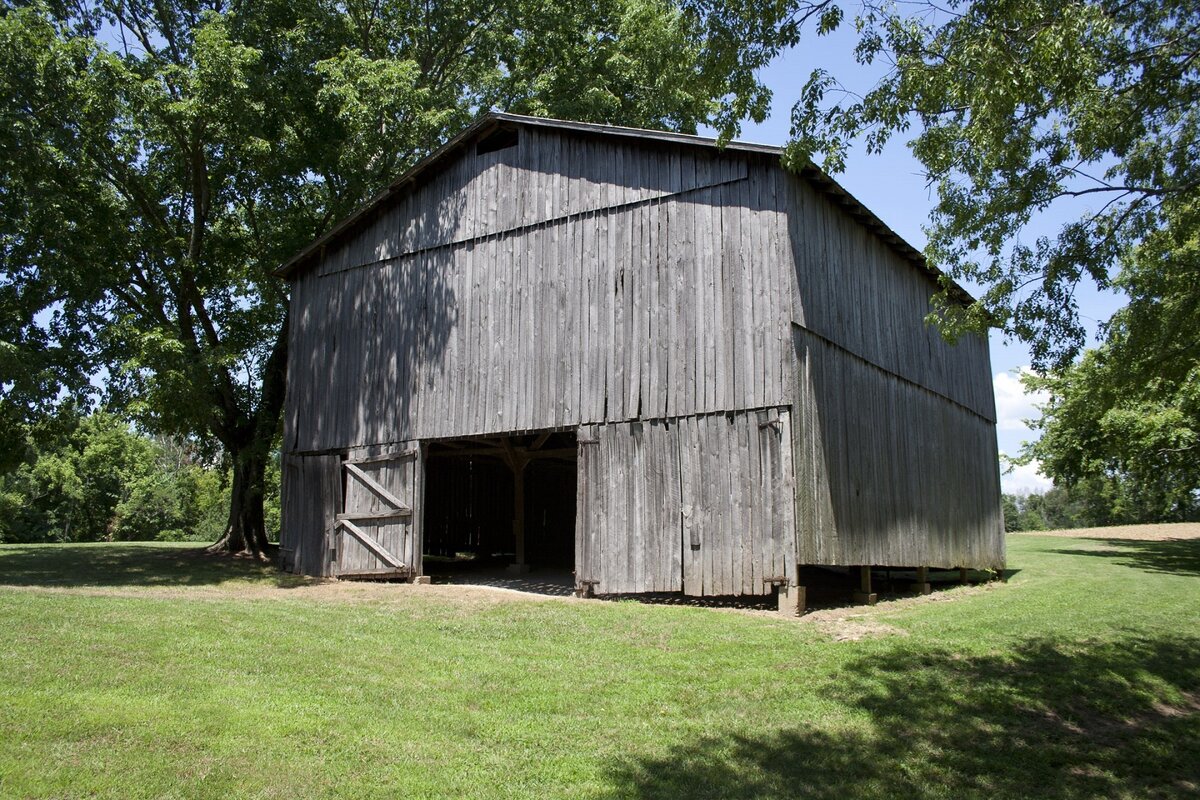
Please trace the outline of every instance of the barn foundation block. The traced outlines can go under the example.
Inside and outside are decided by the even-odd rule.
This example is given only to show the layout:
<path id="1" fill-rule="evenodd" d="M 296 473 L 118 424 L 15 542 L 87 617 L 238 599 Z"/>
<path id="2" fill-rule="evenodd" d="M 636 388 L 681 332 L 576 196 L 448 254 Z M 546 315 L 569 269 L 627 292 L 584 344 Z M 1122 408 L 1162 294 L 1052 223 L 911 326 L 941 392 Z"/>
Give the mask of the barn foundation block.
<path id="1" fill-rule="evenodd" d="M 875 605 L 877 602 L 877 594 L 872 591 L 871 574 L 871 566 L 860 566 L 860 588 L 852 596 L 853 602 L 866 605 Z"/>
<path id="2" fill-rule="evenodd" d="M 806 590 L 804 586 L 796 585 L 783 585 L 778 587 L 777 595 L 778 611 L 781 615 L 792 617 L 798 617 L 803 615 L 806 609 Z"/>
<path id="3" fill-rule="evenodd" d="M 911 590 L 913 594 L 920 595 L 927 595 L 931 593 L 931 585 L 928 578 L 928 568 L 924 566 L 917 568 L 916 575 L 916 580 Z"/>

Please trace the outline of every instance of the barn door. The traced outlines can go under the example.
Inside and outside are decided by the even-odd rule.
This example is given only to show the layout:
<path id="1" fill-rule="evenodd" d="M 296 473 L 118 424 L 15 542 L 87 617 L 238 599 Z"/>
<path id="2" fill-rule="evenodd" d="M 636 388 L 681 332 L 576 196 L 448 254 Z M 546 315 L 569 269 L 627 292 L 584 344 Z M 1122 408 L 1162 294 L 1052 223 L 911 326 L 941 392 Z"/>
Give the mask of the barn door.
<path id="1" fill-rule="evenodd" d="M 681 582 L 679 463 L 672 425 L 659 421 L 581 427 L 578 432 L 578 482 L 576 536 L 576 581 L 580 588 L 589 587 L 599 594 L 680 591 Z"/>
<path id="2" fill-rule="evenodd" d="M 791 453 L 790 415 L 787 409 L 772 409 L 684 418 L 679 421 L 680 467 L 682 500 L 683 590 L 686 594 L 711 596 L 769 594 L 779 582 L 796 583 L 795 484 Z"/>
<path id="3" fill-rule="evenodd" d="M 342 512 L 336 516 L 336 574 L 341 577 L 413 577 L 421 573 L 419 526 L 415 507 L 420 496 L 421 462 L 419 448 L 414 448 L 346 459 L 341 465 L 344 489 Z"/>
<path id="4" fill-rule="evenodd" d="M 630 593 L 679 590 L 690 595 L 768 595 L 779 582 L 794 585 L 796 578 L 795 481 L 792 467 L 790 417 L 787 408 L 756 411 L 687 417 L 667 422 L 624 423 L 581 427 L 578 436 L 578 512 L 576 528 L 576 580 L 598 593 Z"/>

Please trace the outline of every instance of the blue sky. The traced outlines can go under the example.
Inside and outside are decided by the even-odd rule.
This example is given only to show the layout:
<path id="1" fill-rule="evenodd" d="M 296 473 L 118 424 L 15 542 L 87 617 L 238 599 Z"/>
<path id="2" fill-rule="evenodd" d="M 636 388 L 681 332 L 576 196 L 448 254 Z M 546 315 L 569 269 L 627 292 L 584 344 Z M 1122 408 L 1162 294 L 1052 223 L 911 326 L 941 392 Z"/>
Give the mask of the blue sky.
<path id="1" fill-rule="evenodd" d="M 919 163 L 911 156 L 905 144 L 908 137 L 901 136 L 892 141 L 882 155 L 870 156 L 860 147 L 848 154 L 846 171 L 835 176 L 839 183 L 912 245 L 922 249 L 926 240 L 922 229 L 934 204 L 933 192 L 926 187 Z M 851 90 L 861 92 L 869 89 L 881 71 L 856 64 L 853 57 L 853 26 L 848 22 L 840 32 L 828 37 L 808 36 L 800 45 L 774 61 L 763 74 L 763 81 L 775 92 L 771 115 L 762 124 L 745 124 L 740 140 L 781 145 L 789 138 L 790 109 L 799 96 L 801 86 L 815 67 L 825 68 Z M 1029 349 L 1019 342 L 1007 342 L 995 331 L 990 338 L 991 361 L 997 404 L 999 446 L 1002 453 L 1017 454 L 1021 443 L 1036 436 L 1022 421 L 1039 416 L 1035 406 L 1037 399 L 1024 395 L 1016 373 L 1030 364 Z M 1082 285 L 1077 292 L 1081 314 L 1092 330 L 1122 304 L 1121 296 Z M 1012 471 L 1001 478 L 1005 492 L 1025 493 L 1049 488 L 1050 482 L 1036 472 L 1035 464 Z M 1064 208 L 1035 220 L 1026 232 L 1029 237 L 1053 234 L 1064 219 L 1078 215 L 1082 208 Z M 967 283 L 964 287 L 978 295 L 978 287 Z"/>

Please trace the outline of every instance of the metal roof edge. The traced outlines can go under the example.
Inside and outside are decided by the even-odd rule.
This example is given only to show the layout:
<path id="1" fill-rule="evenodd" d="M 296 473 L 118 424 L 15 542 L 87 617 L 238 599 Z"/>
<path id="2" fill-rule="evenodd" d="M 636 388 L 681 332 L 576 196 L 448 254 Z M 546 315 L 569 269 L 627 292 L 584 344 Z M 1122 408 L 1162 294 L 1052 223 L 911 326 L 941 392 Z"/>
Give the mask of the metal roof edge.
<path id="1" fill-rule="evenodd" d="M 532 126 L 639 139 L 646 139 L 693 146 L 708 146 L 731 150 L 760 153 L 770 155 L 782 155 L 784 149 L 778 146 L 732 140 L 720 146 L 718 139 L 699 135 L 613 125 L 602 123 L 590 123 L 522 115 L 505 112 L 492 112 L 489 117 L 499 120 Z"/>

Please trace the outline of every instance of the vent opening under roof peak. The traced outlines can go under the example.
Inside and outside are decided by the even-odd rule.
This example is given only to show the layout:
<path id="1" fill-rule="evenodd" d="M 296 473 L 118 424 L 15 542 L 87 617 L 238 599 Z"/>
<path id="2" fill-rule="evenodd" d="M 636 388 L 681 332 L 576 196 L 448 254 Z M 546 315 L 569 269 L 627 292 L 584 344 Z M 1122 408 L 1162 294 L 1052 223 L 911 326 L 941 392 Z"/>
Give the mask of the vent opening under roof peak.
<path id="1" fill-rule="evenodd" d="M 519 138 L 517 128 L 500 127 L 479 140 L 476 145 L 476 154 L 481 155 L 516 146 Z"/>

